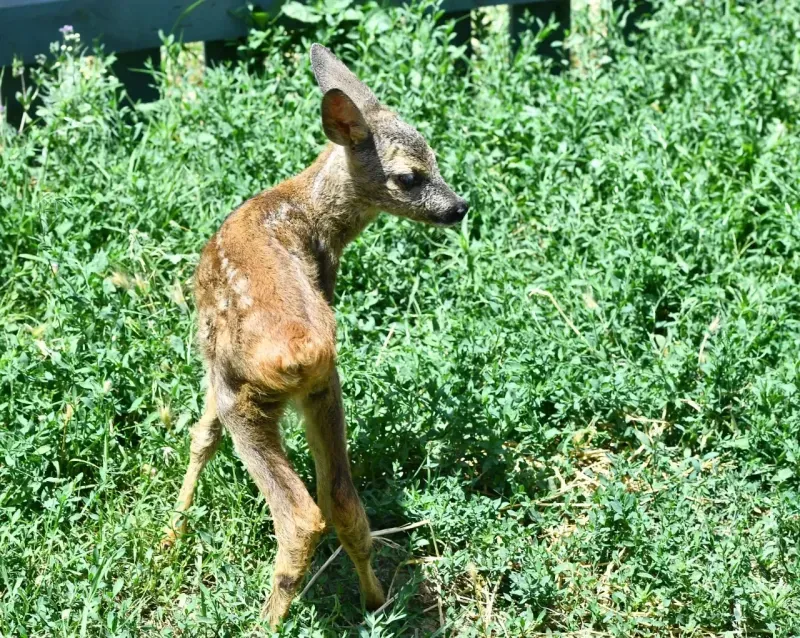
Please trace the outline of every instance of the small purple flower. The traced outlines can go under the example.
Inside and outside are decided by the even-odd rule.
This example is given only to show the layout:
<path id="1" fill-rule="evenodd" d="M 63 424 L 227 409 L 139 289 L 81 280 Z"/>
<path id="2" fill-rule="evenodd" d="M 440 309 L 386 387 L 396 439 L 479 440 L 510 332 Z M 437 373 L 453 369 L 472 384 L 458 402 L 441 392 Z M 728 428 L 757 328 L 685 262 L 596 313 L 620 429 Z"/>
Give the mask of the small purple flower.
<path id="1" fill-rule="evenodd" d="M 63 25 L 59 30 L 60 33 L 65 36 L 72 34 L 74 30 L 72 25 Z"/>

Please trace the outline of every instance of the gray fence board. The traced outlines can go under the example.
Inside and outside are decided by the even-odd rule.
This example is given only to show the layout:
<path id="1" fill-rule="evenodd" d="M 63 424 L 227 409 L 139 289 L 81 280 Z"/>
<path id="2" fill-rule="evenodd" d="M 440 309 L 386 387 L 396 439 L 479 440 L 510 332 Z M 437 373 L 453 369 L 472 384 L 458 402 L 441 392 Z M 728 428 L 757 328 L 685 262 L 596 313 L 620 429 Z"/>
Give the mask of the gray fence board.
<path id="1" fill-rule="evenodd" d="M 10 64 L 15 54 L 26 62 L 32 62 L 36 54 L 48 53 L 50 43 L 60 39 L 59 28 L 70 24 L 86 44 L 98 37 L 108 51 L 125 52 L 160 46 L 159 29 L 168 34 L 173 32 L 184 41 L 222 40 L 246 36 L 248 27 L 241 17 L 234 16 L 231 12 L 246 9 L 246 3 L 241 0 L 205 0 L 189 11 L 194 2 L 173 0 L 35 0 L 35 4 L 21 0 L 0 0 L 0 66 Z"/>
<path id="2" fill-rule="evenodd" d="M 204 41 L 208 65 L 236 58 L 235 47 L 226 46 L 228 42 L 246 37 L 248 29 L 247 14 L 247 0 L 0 0 L 0 67 L 6 67 L 0 86 L 0 104 L 7 107 L 6 119 L 14 124 L 21 120 L 21 105 L 12 97 L 20 88 L 20 80 L 11 76 L 10 66 L 15 56 L 27 64 L 34 62 L 37 55 L 49 53 L 50 44 L 61 39 L 60 29 L 67 24 L 80 34 L 84 46 L 98 40 L 107 52 L 115 52 L 118 58 L 113 69 L 125 86 L 129 97 L 134 101 L 156 99 L 158 94 L 149 77 L 139 72 L 147 60 L 158 66 L 160 40 L 159 32 L 173 34 L 182 42 Z M 551 47 L 552 40 L 560 38 L 569 22 L 570 0 L 444 0 L 442 7 L 447 14 L 461 18 L 456 28 L 456 42 L 470 46 L 470 11 L 486 6 L 511 5 L 511 40 L 516 43 L 521 27 L 520 17 L 526 9 L 544 21 L 554 12 L 562 23 L 559 33 L 551 35 L 542 47 L 542 54 L 560 56 Z M 263 0 L 256 3 L 263 10 L 276 12 L 283 0 Z M 389 0 L 398 5 L 406 0 Z"/>
<path id="3" fill-rule="evenodd" d="M 247 25 L 239 13 L 246 10 L 246 2 L 242 0 L 206 0 L 196 3 L 191 0 L 0 0 L 0 66 L 9 65 L 15 55 L 27 63 L 33 62 L 35 55 L 48 52 L 50 43 L 60 39 L 59 28 L 70 24 L 82 37 L 83 43 L 89 43 L 98 37 L 108 51 L 120 52 L 135 51 L 160 46 L 158 32 L 173 33 L 182 41 L 219 41 L 247 36 Z M 552 4 L 552 0 L 445 0 L 443 7 L 447 12 L 461 13 L 484 6 L 502 5 L 531 5 L 541 2 Z M 279 4 L 274 0 L 259 3 L 266 9 Z M 557 0 L 568 5 L 570 0 Z"/>

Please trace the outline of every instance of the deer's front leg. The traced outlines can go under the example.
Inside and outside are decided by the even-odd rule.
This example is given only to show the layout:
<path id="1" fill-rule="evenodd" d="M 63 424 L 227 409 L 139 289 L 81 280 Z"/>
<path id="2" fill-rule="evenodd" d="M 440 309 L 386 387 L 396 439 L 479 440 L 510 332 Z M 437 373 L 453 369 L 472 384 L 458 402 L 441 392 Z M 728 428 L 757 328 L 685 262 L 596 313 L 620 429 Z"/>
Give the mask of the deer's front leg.
<path id="1" fill-rule="evenodd" d="M 343 546 L 355 565 L 366 607 L 373 610 L 383 605 L 385 599 L 382 588 L 371 566 L 372 539 L 370 533 L 369 522 L 352 480 L 347 452 L 345 421 L 338 373 L 334 370 L 329 379 L 327 385 L 303 398 L 300 403 L 304 416 L 307 438 L 315 461 L 317 478 L 317 501 L 327 521 L 332 523 Z"/>

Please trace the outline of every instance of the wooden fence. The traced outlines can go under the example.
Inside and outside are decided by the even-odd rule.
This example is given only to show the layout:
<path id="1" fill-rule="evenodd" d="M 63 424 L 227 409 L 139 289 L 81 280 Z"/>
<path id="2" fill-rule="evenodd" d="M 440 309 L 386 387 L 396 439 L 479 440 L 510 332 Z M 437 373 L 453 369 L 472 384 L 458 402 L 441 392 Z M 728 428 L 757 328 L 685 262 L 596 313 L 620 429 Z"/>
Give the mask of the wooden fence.
<path id="1" fill-rule="evenodd" d="M 148 75 L 140 72 L 149 59 L 157 67 L 160 59 L 159 31 L 171 33 L 184 42 L 204 41 L 206 64 L 236 58 L 236 50 L 229 43 L 247 35 L 248 27 L 246 17 L 247 3 L 243 0 L 0 0 L 0 67 L 5 67 L 0 92 L 0 103 L 5 105 L 9 122 L 18 120 L 22 110 L 13 95 L 20 90 L 20 79 L 12 76 L 10 65 L 15 56 L 27 64 L 33 62 L 36 55 L 49 52 L 50 43 L 59 39 L 59 28 L 70 24 L 86 44 L 98 38 L 108 50 L 118 54 L 114 71 L 125 86 L 129 96 L 135 100 L 151 100 L 158 97 Z M 526 11 L 545 22 L 554 14 L 560 25 L 560 31 L 553 34 L 542 44 L 542 54 L 553 55 L 552 42 L 561 39 L 570 22 L 570 0 L 444 0 L 443 8 L 449 16 L 465 18 L 457 22 L 457 38 L 464 43 L 470 40 L 470 11 L 476 8 L 501 4 L 510 6 L 510 37 L 516 39 L 520 33 L 522 17 Z M 280 0 L 268 0 L 257 4 L 265 10 L 276 9 Z"/>

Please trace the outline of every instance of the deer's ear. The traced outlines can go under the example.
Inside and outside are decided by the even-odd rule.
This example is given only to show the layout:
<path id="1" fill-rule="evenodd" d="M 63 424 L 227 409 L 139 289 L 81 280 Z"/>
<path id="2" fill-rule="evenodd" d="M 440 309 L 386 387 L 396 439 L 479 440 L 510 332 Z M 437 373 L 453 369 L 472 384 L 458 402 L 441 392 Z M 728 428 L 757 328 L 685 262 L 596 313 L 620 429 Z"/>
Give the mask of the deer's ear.
<path id="1" fill-rule="evenodd" d="M 319 44 L 313 44 L 311 48 L 311 59 L 312 69 L 316 80 L 324 95 L 332 89 L 341 89 L 363 112 L 378 104 L 378 100 L 368 87 L 363 83 L 327 48 Z"/>
<path id="2" fill-rule="evenodd" d="M 324 131 L 329 140 L 339 145 L 350 147 L 357 145 L 366 140 L 370 134 L 370 130 L 360 110 L 345 92 L 336 87 L 327 91 L 322 99 L 321 114 Z"/>

